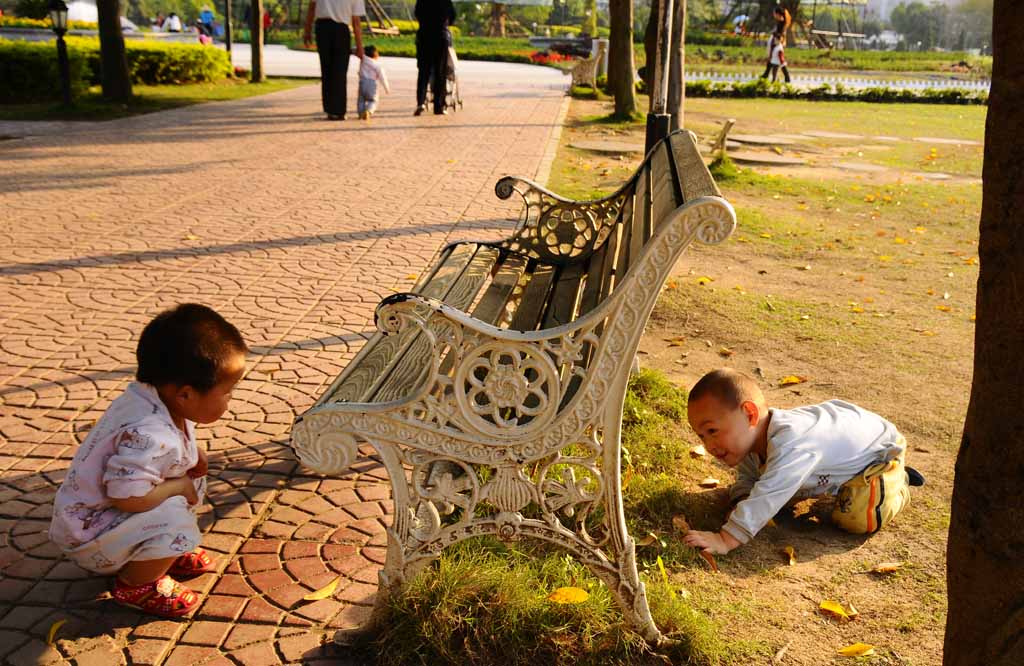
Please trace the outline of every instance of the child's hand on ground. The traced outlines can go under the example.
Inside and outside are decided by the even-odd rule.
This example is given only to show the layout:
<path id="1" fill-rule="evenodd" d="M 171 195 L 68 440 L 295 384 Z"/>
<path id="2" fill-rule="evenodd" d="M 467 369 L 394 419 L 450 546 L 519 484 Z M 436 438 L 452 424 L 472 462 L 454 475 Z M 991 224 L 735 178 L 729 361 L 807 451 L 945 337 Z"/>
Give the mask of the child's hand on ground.
<path id="1" fill-rule="evenodd" d="M 208 472 L 208 460 L 206 452 L 201 447 L 198 451 L 198 459 L 197 464 L 186 472 L 187 477 L 193 479 L 204 477 Z"/>
<path id="2" fill-rule="evenodd" d="M 741 544 L 738 541 L 726 532 L 705 532 L 690 530 L 683 539 L 684 544 L 716 554 L 726 554 Z"/>

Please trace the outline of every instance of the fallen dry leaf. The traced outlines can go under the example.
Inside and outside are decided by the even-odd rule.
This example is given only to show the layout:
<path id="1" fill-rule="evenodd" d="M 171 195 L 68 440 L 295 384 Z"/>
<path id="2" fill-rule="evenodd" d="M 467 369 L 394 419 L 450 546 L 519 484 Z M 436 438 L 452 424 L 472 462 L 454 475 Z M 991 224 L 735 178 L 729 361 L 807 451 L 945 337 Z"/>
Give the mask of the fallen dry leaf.
<path id="1" fill-rule="evenodd" d="M 57 633 L 62 626 L 66 623 L 66 619 L 62 619 L 53 623 L 49 629 L 46 641 L 49 646 L 54 646 L 55 642 L 55 638 Z"/>
<path id="2" fill-rule="evenodd" d="M 718 353 L 724 357 L 731 357 L 735 353 L 734 350 L 730 349 L 726 347 L 721 347 Z"/>
<path id="3" fill-rule="evenodd" d="M 698 552 L 702 558 L 708 563 L 711 568 L 715 573 L 719 573 L 719 568 L 713 554 L 707 551 L 702 550 Z"/>
<path id="4" fill-rule="evenodd" d="M 665 341 L 669 343 L 668 347 L 676 347 L 685 345 L 686 338 L 683 336 L 676 336 L 671 338 L 665 338 Z"/>
<path id="5" fill-rule="evenodd" d="M 547 599 L 555 603 L 562 604 L 576 604 L 584 602 L 590 597 L 587 591 L 577 587 L 562 587 L 555 590 L 548 595 Z"/>
<path id="6" fill-rule="evenodd" d="M 689 453 L 692 458 L 698 458 L 707 456 L 707 451 L 703 445 L 697 445 L 690 449 Z"/>
<path id="7" fill-rule="evenodd" d="M 789 566 L 795 566 L 797 563 L 794 547 L 788 544 L 784 549 L 784 553 L 788 556 L 788 562 Z"/>
<path id="8" fill-rule="evenodd" d="M 697 285 L 704 286 L 708 284 L 714 280 L 708 276 L 702 276 L 697 279 Z"/>
<path id="9" fill-rule="evenodd" d="M 656 534 L 650 531 L 645 537 L 636 543 L 637 546 L 641 546 L 643 547 L 650 546 L 660 541 Z"/>
<path id="10" fill-rule="evenodd" d="M 678 514 L 672 518 L 672 523 L 675 528 L 685 536 L 691 529 L 686 519 L 682 514 Z"/>
<path id="11" fill-rule="evenodd" d="M 819 609 L 822 613 L 833 617 L 837 619 L 846 620 L 850 619 L 846 611 L 841 604 L 830 600 L 824 600 L 819 604 Z"/>
<path id="12" fill-rule="evenodd" d="M 666 283 L 664 288 L 667 290 L 674 290 L 678 289 L 678 283 L 674 280 L 668 280 Z"/>
<path id="13" fill-rule="evenodd" d="M 843 656 L 856 657 L 874 654 L 874 646 L 859 642 L 843 648 L 838 651 L 838 654 Z"/>
<path id="14" fill-rule="evenodd" d="M 875 573 L 884 574 L 894 573 L 902 567 L 904 563 L 902 562 L 883 562 L 875 566 L 871 571 Z"/>
<path id="15" fill-rule="evenodd" d="M 406 277 L 407 280 L 415 280 L 418 278 L 418 274 L 408 274 Z"/>
<path id="16" fill-rule="evenodd" d="M 662 559 L 660 555 L 657 558 L 656 563 L 661 574 L 663 581 L 665 585 L 669 590 L 670 594 L 674 599 L 675 593 L 671 586 L 667 572 Z"/>
<path id="17" fill-rule="evenodd" d="M 790 376 L 785 376 L 779 380 L 779 386 L 782 387 L 803 383 L 807 381 L 808 377 L 792 375 Z"/>
<path id="18" fill-rule="evenodd" d="M 334 593 L 343 577 L 339 576 L 325 586 L 313 592 L 306 595 L 302 598 L 305 601 L 313 601 L 325 599 L 331 597 Z"/>
<path id="19" fill-rule="evenodd" d="M 847 614 L 851 620 L 855 619 L 859 616 L 859 612 L 850 602 L 847 606 Z"/>
<path id="20" fill-rule="evenodd" d="M 699 486 L 703 488 L 715 488 L 719 485 L 720 481 L 713 477 L 707 477 L 699 482 Z"/>
<path id="21" fill-rule="evenodd" d="M 186 234 L 183 239 L 186 240 L 193 241 L 198 240 L 201 238 L 199 236 L 189 233 L 191 234 Z"/>

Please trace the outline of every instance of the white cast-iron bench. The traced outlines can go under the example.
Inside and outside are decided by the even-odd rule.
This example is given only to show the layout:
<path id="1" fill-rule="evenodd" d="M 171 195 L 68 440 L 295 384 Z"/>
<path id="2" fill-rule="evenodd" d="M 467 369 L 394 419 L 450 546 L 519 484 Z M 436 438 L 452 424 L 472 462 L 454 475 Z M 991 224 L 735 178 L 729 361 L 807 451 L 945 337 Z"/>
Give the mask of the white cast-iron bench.
<path id="1" fill-rule="evenodd" d="M 502 200 L 517 192 L 525 200 L 525 212 L 511 238 L 500 242 L 461 242 L 446 246 L 412 291 L 388 296 L 376 308 L 377 333 L 313 407 L 295 421 L 291 442 L 303 464 L 325 474 L 341 474 L 358 457 L 360 445 L 369 445 L 379 456 L 390 477 L 394 510 L 376 608 L 451 544 L 482 534 L 509 540 L 531 537 L 562 546 L 587 566 L 610 588 L 630 625 L 652 643 L 660 640 L 636 566 L 633 540 L 627 532 L 621 495 L 620 432 L 623 400 L 637 344 L 663 284 L 684 248 L 695 239 L 707 244 L 723 242 L 735 227 L 735 211 L 723 198 L 699 155 L 693 134 L 678 131 L 656 145 L 633 177 L 616 193 L 595 201 L 568 201 L 527 180 L 506 176 L 495 185 Z"/>

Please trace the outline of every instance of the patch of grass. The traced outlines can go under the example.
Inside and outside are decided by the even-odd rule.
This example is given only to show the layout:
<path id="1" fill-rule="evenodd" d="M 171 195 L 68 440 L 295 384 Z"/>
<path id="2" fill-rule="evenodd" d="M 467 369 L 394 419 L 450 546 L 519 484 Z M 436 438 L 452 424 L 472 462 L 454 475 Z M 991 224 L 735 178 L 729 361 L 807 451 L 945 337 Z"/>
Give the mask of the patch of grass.
<path id="1" fill-rule="evenodd" d="M 624 403 L 622 425 L 623 457 L 628 470 L 640 475 L 676 472 L 687 451 L 685 442 L 680 435 L 681 422 L 686 420 L 686 392 L 676 387 L 662 374 L 646 368 L 631 378 Z"/>
<path id="2" fill-rule="evenodd" d="M 254 84 L 242 78 L 227 78 L 218 82 L 155 86 L 133 85 L 134 100 L 126 104 L 112 102 L 103 98 L 98 86 L 91 87 L 87 93 L 75 99 L 74 106 L 70 108 L 49 103 L 13 104 L 0 105 L 0 120 L 78 120 L 101 121 L 138 115 L 207 102 L 233 100 L 285 90 L 312 83 L 311 79 L 279 78 L 270 78 L 266 82 Z"/>
<path id="3" fill-rule="evenodd" d="M 719 636 L 706 616 L 661 582 L 648 583 L 648 594 L 655 620 L 667 635 L 680 641 L 661 654 L 653 653 L 641 638 L 623 626 L 617 605 L 607 588 L 571 557 L 541 547 L 507 546 L 491 539 L 479 539 L 455 545 L 444 552 L 433 569 L 414 579 L 401 597 L 392 600 L 380 634 L 365 649 L 375 651 L 379 663 L 500 664 L 574 663 L 585 664 L 656 664 L 671 663 L 713 666 L 730 663 L 735 650 Z M 590 596 L 580 604 L 559 605 L 547 600 L 549 592 L 569 585 L 587 590 Z"/>

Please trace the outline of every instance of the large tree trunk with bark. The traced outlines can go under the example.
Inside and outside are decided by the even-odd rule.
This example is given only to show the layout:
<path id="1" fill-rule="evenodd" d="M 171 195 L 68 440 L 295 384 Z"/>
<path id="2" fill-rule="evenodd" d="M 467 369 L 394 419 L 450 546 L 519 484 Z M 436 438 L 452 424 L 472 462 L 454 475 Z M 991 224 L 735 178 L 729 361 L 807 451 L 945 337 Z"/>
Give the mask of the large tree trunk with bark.
<path id="1" fill-rule="evenodd" d="M 672 131 L 684 127 L 685 71 L 685 46 L 686 0 L 674 0 L 673 5 L 672 41 L 669 58 L 669 85 L 667 91 L 667 102 L 666 111 L 671 117 L 671 126 Z M 644 81 L 649 95 L 653 90 L 653 77 L 655 72 L 657 31 L 661 8 L 660 0 L 652 0 L 651 12 L 644 36 L 644 43 L 646 63 Z M 649 102 L 653 109 L 653 95 Z"/>
<path id="2" fill-rule="evenodd" d="M 120 21 L 120 0 L 97 0 L 98 28 L 100 43 L 101 81 L 102 95 L 108 99 L 126 102 L 132 98 L 132 86 L 126 58 L 124 41 Z"/>
<path id="3" fill-rule="evenodd" d="M 633 0 L 609 0 L 610 26 L 608 74 L 608 85 L 614 97 L 615 108 L 614 115 L 620 118 L 632 117 L 638 113 L 638 106 L 635 88 L 635 63 L 633 47 Z"/>
<path id="4" fill-rule="evenodd" d="M 979 251 L 980 258 L 973 383 L 962 441 L 956 466 L 947 554 L 948 607 L 944 651 L 945 666 L 1016 666 L 1024 661 L 1024 505 L 1021 494 L 1024 481 L 1024 243 L 1024 167 L 1020 158 L 1024 153 L 1024 42 L 1016 35 L 1020 8 L 1016 0 L 996 0 L 994 6 L 992 85 L 986 127 Z"/>
<path id="5" fill-rule="evenodd" d="M 251 19 L 250 28 L 251 63 L 251 82 L 255 83 L 266 81 L 266 76 L 264 70 L 263 47 L 264 40 L 263 27 L 263 19 L 264 7 L 263 0 L 251 0 L 251 8 L 250 15 Z"/>

